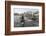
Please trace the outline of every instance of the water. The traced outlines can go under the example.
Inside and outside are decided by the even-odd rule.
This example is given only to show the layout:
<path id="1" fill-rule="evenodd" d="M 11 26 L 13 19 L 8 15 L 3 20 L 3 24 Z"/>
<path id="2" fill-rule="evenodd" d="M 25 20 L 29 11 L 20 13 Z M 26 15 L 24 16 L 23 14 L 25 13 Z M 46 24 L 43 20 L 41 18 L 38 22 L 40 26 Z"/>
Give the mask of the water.
<path id="1" fill-rule="evenodd" d="M 37 18 L 35 21 L 34 21 L 25 17 L 24 16 L 25 20 L 25 23 L 22 24 L 20 21 L 21 21 L 21 16 L 14 16 L 14 27 L 34 27 L 39 26 L 39 22 Z M 29 20 L 31 21 L 28 21 Z"/>

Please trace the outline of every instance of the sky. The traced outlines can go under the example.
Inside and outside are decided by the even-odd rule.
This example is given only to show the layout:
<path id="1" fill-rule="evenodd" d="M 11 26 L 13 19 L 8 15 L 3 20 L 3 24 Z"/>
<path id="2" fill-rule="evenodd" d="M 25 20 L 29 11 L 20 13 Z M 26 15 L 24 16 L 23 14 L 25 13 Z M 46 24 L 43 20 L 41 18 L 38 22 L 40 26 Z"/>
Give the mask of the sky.
<path id="1" fill-rule="evenodd" d="M 34 9 L 28 8 L 14 8 L 13 11 L 14 9 L 14 13 L 22 13 L 30 11 L 34 12 L 38 11 L 38 9 Z"/>

